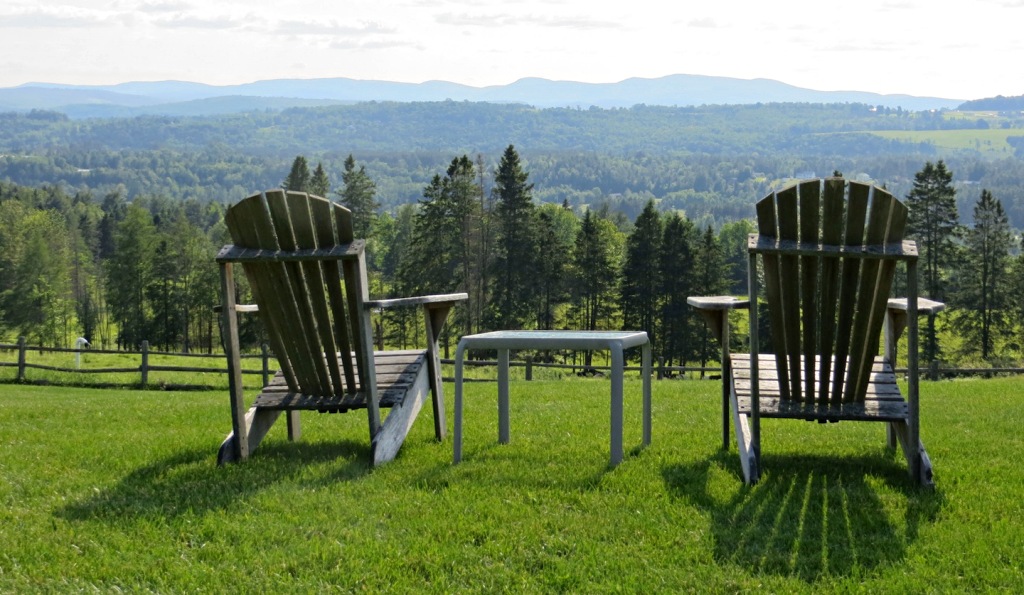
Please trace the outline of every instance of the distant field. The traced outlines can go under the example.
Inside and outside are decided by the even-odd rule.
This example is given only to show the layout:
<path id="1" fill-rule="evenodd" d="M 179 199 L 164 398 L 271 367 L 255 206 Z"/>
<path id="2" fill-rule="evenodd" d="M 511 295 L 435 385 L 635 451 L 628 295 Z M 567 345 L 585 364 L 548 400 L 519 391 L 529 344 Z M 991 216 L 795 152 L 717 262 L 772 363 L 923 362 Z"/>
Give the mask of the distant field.
<path id="1" fill-rule="evenodd" d="M 1007 136 L 1024 136 L 1024 131 L 1017 129 L 963 129 L 961 130 L 893 131 L 876 131 L 870 132 L 883 138 L 916 143 L 930 143 L 940 149 L 957 150 L 976 150 L 988 157 L 1014 157 L 1014 150 L 1007 142 Z"/>

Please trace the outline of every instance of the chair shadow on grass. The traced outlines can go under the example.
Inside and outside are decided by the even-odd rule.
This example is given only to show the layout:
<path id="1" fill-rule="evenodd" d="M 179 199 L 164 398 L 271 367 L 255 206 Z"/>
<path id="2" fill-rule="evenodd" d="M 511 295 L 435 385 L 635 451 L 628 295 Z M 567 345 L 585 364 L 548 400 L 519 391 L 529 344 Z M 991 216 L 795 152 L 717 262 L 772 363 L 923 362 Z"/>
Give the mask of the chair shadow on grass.
<path id="1" fill-rule="evenodd" d="M 371 472 L 369 443 L 347 440 L 314 443 L 294 442 L 266 442 L 247 462 L 222 466 L 215 465 L 215 452 L 208 449 L 185 451 L 163 459 L 151 462 L 130 472 L 112 486 L 98 490 L 57 510 L 56 514 L 71 521 L 135 518 L 168 518 L 187 513 L 197 513 L 234 507 L 263 490 L 285 481 L 295 481 L 301 484 L 323 485 L 356 480 Z M 326 471 L 308 472 L 317 463 L 335 463 Z"/>
<path id="2" fill-rule="evenodd" d="M 798 578 L 810 583 L 827 576 L 855 576 L 902 561 L 923 524 L 934 522 L 943 504 L 942 491 L 917 488 L 908 477 L 906 468 L 889 455 L 879 454 L 849 458 L 791 455 L 763 456 L 766 472 L 756 486 L 743 486 L 735 453 L 721 452 L 692 464 L 669 465 L 661 470 L 670 495 L 687 501 L 710 515 L 715 561 L 737 565 L 757 574 L 765 573 Z M 737 484 L 721 484 L 732 480 Z"/>

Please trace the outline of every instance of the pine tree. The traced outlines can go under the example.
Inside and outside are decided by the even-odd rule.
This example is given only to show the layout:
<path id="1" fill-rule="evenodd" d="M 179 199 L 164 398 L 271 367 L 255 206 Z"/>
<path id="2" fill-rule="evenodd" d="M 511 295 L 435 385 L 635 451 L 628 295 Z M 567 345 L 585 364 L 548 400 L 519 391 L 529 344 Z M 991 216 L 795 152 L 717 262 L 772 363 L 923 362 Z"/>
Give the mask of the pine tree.
<path id="1" fill-rule="evenodd" d="M 137 348 L 149 331 L 150 310 L 145 291 L 151 280 L 156 232 L 151 213 L 135 201 L 128 207 L 124 220 L 119 223 L 114 235 L 115 250 L 113 255 L 107 262 L 107 301 L 120 330 L 117 343 L 124 348 Z"/>
<path id="2" fill-rule="evenodd" d="M 923 286 L 925 295 L 936 300 L 945 300 L 944 273 L 952 266 L 956 238 L 959 234 L 960 229 L 954 189 L 952 185 L 952 174 L 940 159 L 936 165 L 928 161 L 922 170 L 916 173 L 913 188 L 907 196 L 909 213 L 908 234 L 917 240 L 924 264 L 923 271 Z"/>
<path id="3" fill-rule="evenodd" d="M 327 197 L 330 191 L 330 181 L 323 167 L 322 163 L 318 162 L 316 169 L 315 169 L 309 184 L 309 193 L 321 197 Z"/>
<path id="4" fill-rule="evenodd" d="M 646 331 L 653 344 L 657 344 L 656 322 L 661 301 L 658 287 L 660 278 L 658 271 L 660 263 L 663 229 L 660 216 L 655 207 L 653 200 L 649 200 L 635 222 L 633 231 L 627 238 L 625 260 L 623 265 L 620 292 L 620 306 L 623 316 L 623 329 Z"/>
<path id="5" fill-rule="evenodd" d="M 300 155 L 295 158 L 290 171 L 288 175 L 282 183 L 282 188 L 289 191 L 302 192 L 308 192 L 310 183 L 310 173 L 307 161 L 305 157 Z"/>
<path id="6" fill-rule="evenodd" d="M 695 292 L 694 275 L 695 260 L 694 251 L 697 240 L 696 229 L 691 221 L 677 214 L 673 214 L 665 221 L 658 268 L 658 287 L 661 298 L 659 313 L 660 336 L 655 346 L 671 366 L 674 361 L 681 365 L 696 355 L 693 337 L 693 309 L 685 302 L 688 296 L 701 294 Z"/>
<path id="7" fill-rule="evenodd" d="M 354 157 L 350 154 L 344 162 L 344 172 L 342 176 L 343 188 L 337 192 L 341 203 L 352 212 L 355 238 L 368 238 L 372 237 L 378 210 L 380 206 L 376 199 L 376 185 L 366 172 L 364 166 L 356 167 Z"/>
<path id="8" fill-rule="evenodd" d="M 994 351 L 994 343 L 997 336 L 1007 334 L 1010 319 L 1006 310 L 1010 303 L 1009 250 L 1014 244 L 1007 217 L 1000 202 L 988 190 L 984 190 L 974 208 L 974 227 L 967 232 L 965 256 L 962 260 L 959 278 L 959 286 L 955 302 L 959 306 L 954 321 L 955 326 L 966 339 L 963 345 L 978 348 L 983 359 L 988 360 Z"/>
<path id="9" fill-rule="evenodd" d="M 519 156 L 514 147 L 510 144 L 504 152 L 495 177 L 497 240 L 493 277 L 495 285 L 493 309 L 490 314 L 492 328 L 513 329 L 522 328 L 534 312 L 534 277 L 537 266 L 538 239 L 534 205 L 532 201 L 532 185 L 527 182 L 529 174 L 522 169 Z"/>
<path id="10" fill-rule="evenodd" d="M 473 163 L 465 156 L 453 159 L 444 178 L 436 174 L 424 191 L 424 198 L 416 215 L 412 237 L 402 261 L 400 272 L 403 288 L 418 293 L 469 292 L 477 260 L 475 250 L 476 234 L 472 233 L 473 219 L 477 212 L 479 191 L 476 185 Z M 472 332 L 468 313 L 473 311 L 472 303 L 456 312 L 456 327 L 467 333 Z"/>
<path id="11" fill-rule="evenodd" d="M 569 272 L 573 247 L 579 226 L 579 221 L 572 212 L 552 204 L 544 204 L 538 208 L 538 267 L 535 279 L 537 297 L 537 327 L 541 329 L 554 329 L 559 323 L 559 308 L 568 299 L 570 287 Z"/>
<path id="12" fill-rule="evenodd" d="M 694 272 L 694 295 L 710 296 L 723 294 L 728 289 L 729 281 L 729 273 L 722 249 L 711 227 L 707 226 L 697 245 Z M 710 347 L 710 333 L 704 324 L 700 337 L 700 345 L 699 354 L 701 366 L 705 368 L 709 359 Z"/>
<path id="13" fill-rule="evenodd" d="M 588 210 L 581 223 L 573 252 L 573 300 L 571 306 L 575 328 L 586 330 L 611 329 L 611 320 L 615 311 L 615 295 L 618 284 L 616 278 L 619 264 L 617 256 L 622 247 L 616 236 L 620 233 L 610 221 L 598 217 Z M 590 367 L 592 353 L 587 351 L 585 365 Z"/>

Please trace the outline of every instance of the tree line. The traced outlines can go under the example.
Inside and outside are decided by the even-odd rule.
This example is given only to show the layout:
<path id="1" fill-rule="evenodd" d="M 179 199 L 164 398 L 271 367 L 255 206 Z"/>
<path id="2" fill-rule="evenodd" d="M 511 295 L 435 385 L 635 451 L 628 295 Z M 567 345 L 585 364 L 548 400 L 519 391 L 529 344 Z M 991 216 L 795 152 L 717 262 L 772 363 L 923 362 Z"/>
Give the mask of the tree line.
<path id="1" fill-rule="evenodd" d="M 389 210 L 380 206 L 376 182 L 351 154 L 345 159 L 335 188 L 322 161 L 314 169 L 304 156 L 296 157 L 278 185 L 329 197 L 352 209 L 357 236 L 367 238 L 372 293 L 380 297 L 466 291 L 470 301 L 454 311 L 449 337 L 495 329 L 640 329 L 650 333 L 657 353 L 673 364 L 708 360 L 712 351 L 706 331 L 685 302 L 686 296 L 745 292 L 745 238 L 754 225 L 745 217 L 713 227 L 649 198 L 634 219 L 606 204 L 592 208 L 538 201 L 536 186 L 514 146 L 508 145 L 494 168 L 480 155 L 455 157 L 422 188 L 419 201 Z M 68 346 L 79 335 L 102 347 L 136 348 L 143 339 L 166 351 L 217 350 L 220 344 L 218 322 L 211 306 L 219 302 L 219 279 L 213 255 L 227 240 L 223 220 L 224 208 L 219 202 L 109 193 L 99 198 L 84 190 L 70 195 L 59 186 L 26 187 L 0 182 L 0 339 L 23 335 L 39 345 Z M 905 197 L 911 212 L 910 234 L 920 242 L 923 295 L 949 303 L 949 326 L 962 341 L 947 346 L 930 336 L 927 356 L 989 361 L 1019 357 L 1024 307 L 1011 297 L 1024 291 L 1024 261 L 1000 199 L 985 188 L 974 207 L 973 227 L 961 226 L 952 171 L 940 160 L 924 164 Z M 396 311 L 378 317 L 378 338 L 389 345 L 408 346 L 422 339 L 413 312 Z M 260 326 L 250 318 L 243 322 L 243 339 L 253 348 L 262 341 Z M 239 299 L 247 300 L 244 280 Z"/>

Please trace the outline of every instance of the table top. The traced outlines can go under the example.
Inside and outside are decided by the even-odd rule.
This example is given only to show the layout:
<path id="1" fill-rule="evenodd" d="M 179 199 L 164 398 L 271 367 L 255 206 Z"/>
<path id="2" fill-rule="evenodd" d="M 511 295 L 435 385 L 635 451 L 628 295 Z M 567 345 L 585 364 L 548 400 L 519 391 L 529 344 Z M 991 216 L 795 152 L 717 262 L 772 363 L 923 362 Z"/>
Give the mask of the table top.
<path id="1" fill-rule="evenodd" d="M 465 336 L 461 338 L 460 345 L 475 348 L 514 349 L 542 349 L 547 347 L 569 349 L 609 349 L 614 347 L 627 348 L 644 345 L 650 342 L 645 331 L 591 331 L 569 330 L 518 330 L 516 331 L 496 331 Z"/>

